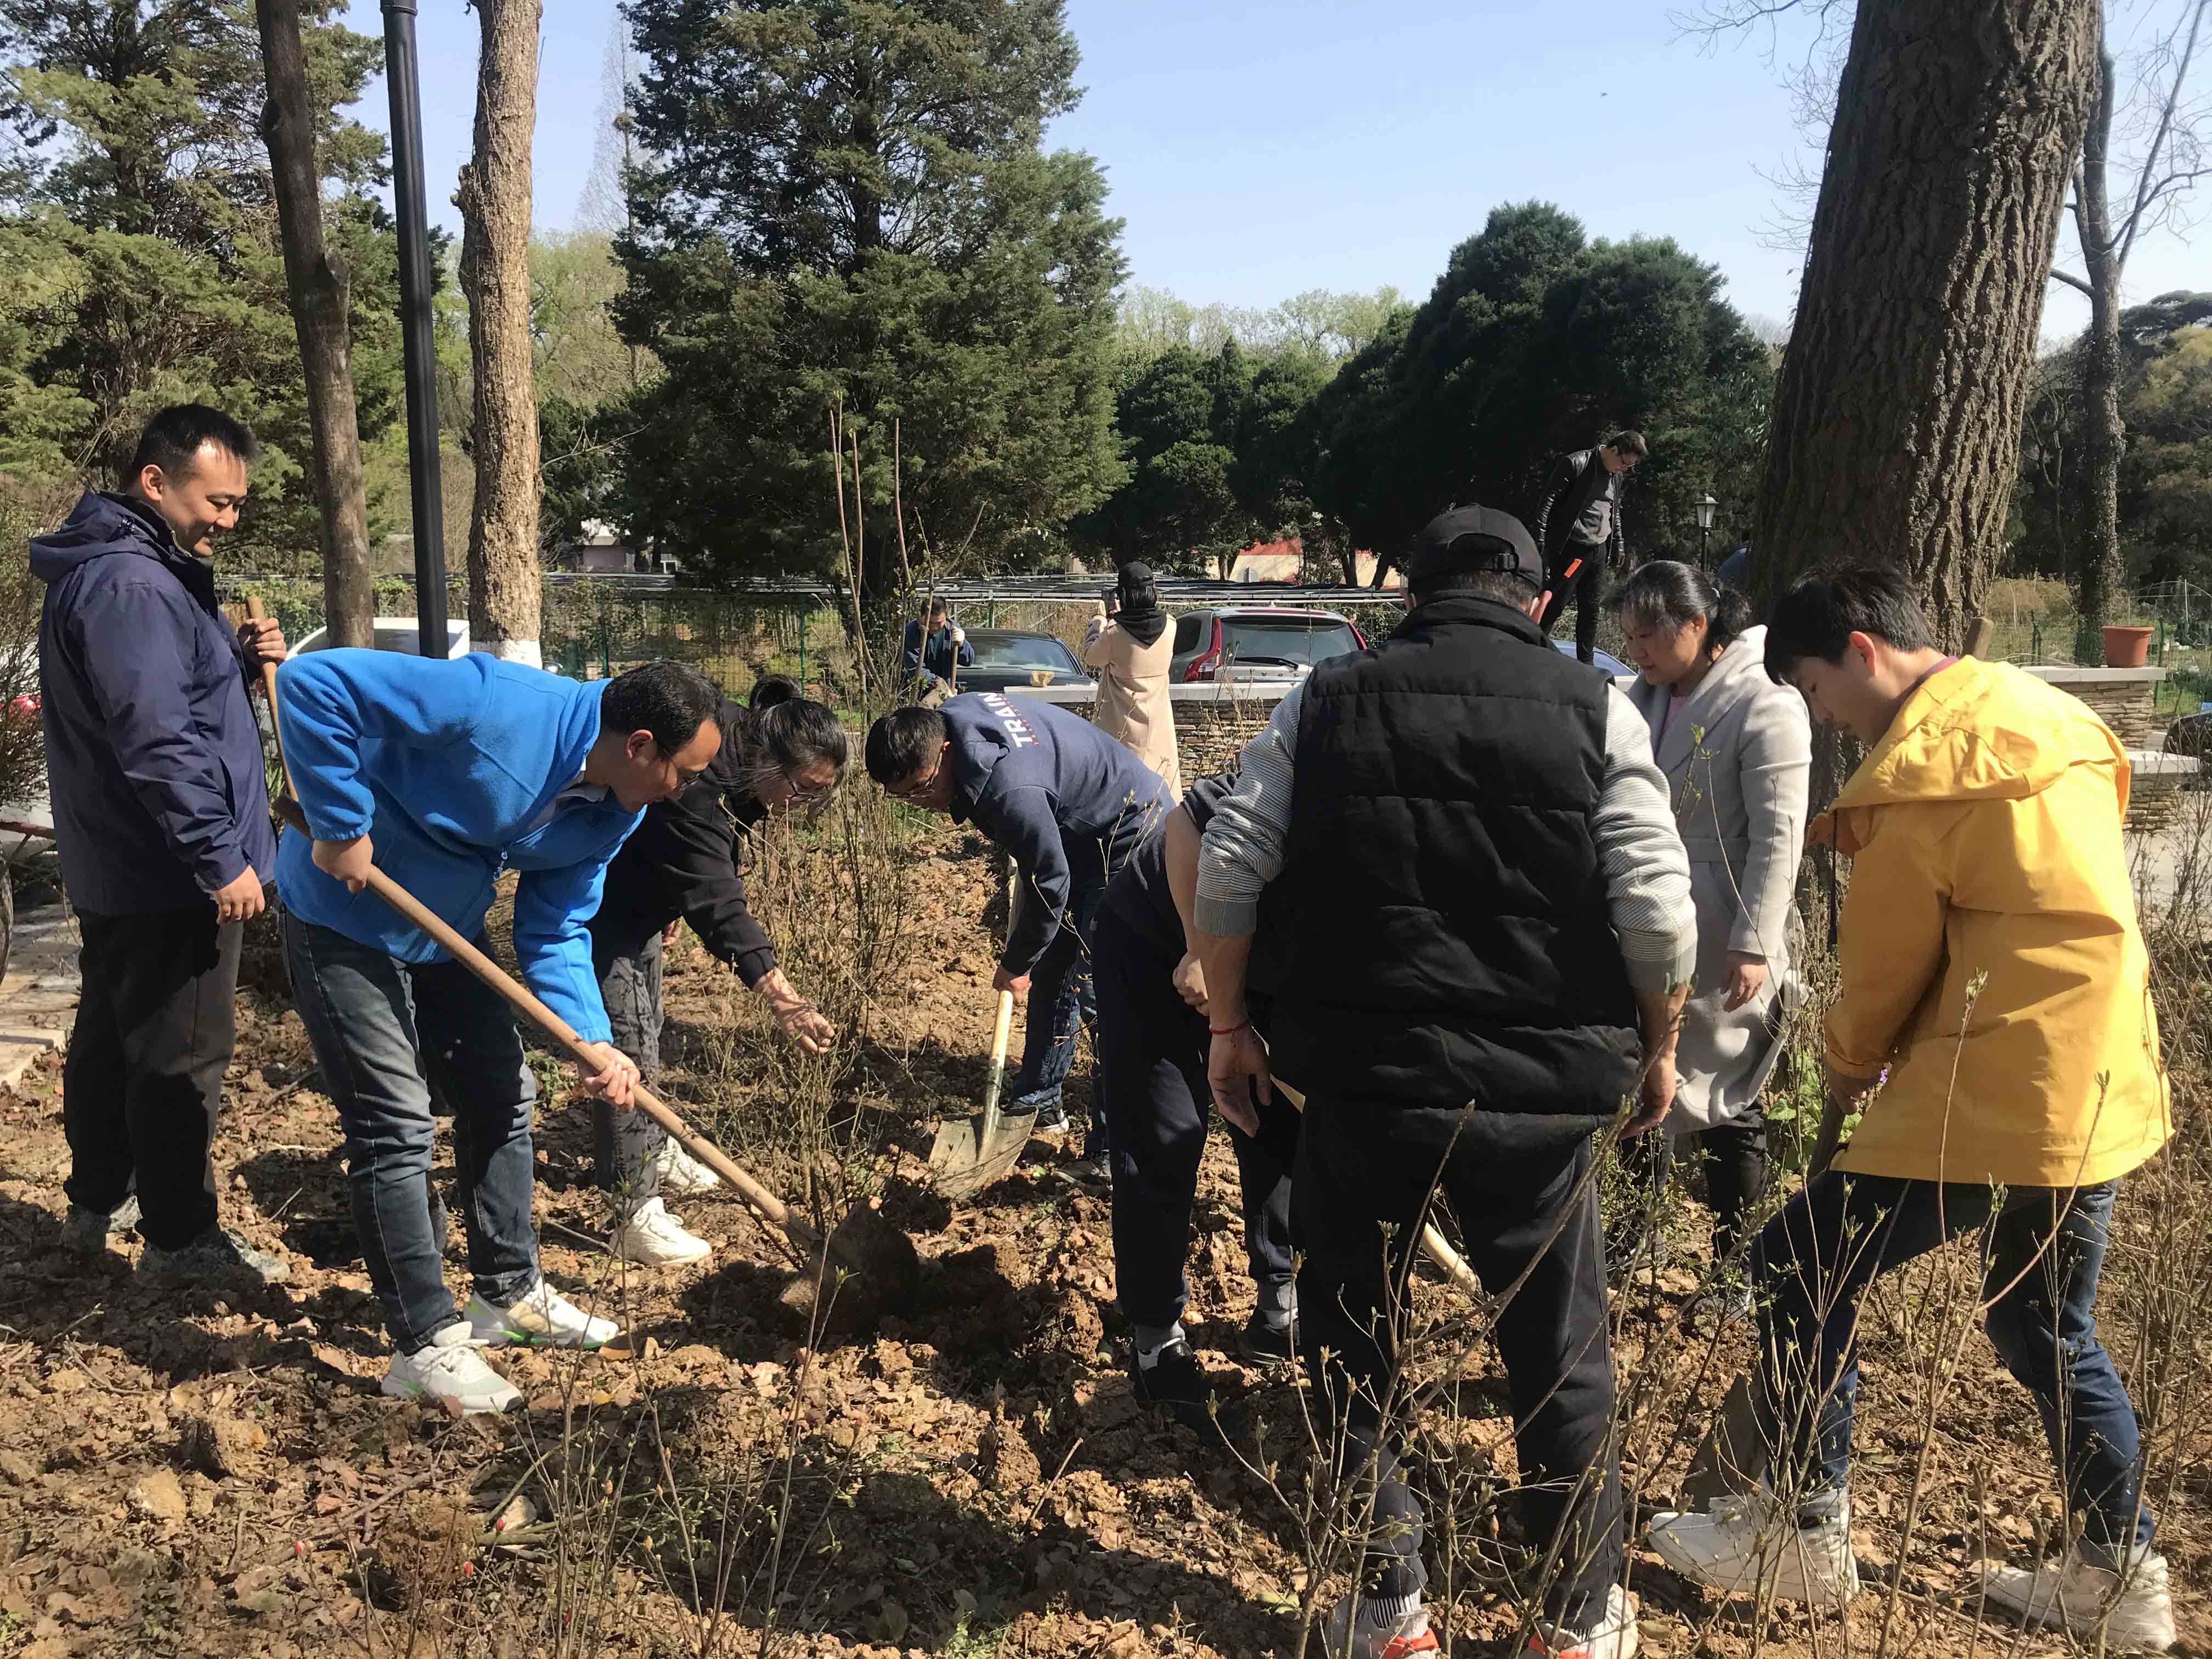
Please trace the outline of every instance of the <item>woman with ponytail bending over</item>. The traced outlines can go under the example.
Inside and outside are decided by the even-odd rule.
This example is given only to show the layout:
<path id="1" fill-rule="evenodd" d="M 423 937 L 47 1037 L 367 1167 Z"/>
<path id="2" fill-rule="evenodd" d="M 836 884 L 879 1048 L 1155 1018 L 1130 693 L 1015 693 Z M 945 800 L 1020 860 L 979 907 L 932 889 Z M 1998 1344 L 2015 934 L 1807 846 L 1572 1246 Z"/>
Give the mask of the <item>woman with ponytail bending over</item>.
<path id="1" fill-rule="evenodd" d="M 1695 984 L 1684 1010 L 1677 1059 L 1679 1095 L 1662 1136 L 1625 1143 L 1624 1158 L 1656 1187 L 1666 1176 L 1674 1136 L 1694 1140 L 1703 1156 L 1716 1217 L 1715 1257 L 1731 1265 L 1746 1241 L 1746 1218 L 1764 1194 L 1768 1173 L 1760 1097 L 1778 1054 L 1780 1017 L 1796 995 L 1789 954 L 1788 926 L 1805 823 L 1810 748 L 1810 718 L 1800 693 L 1768 678 L 1763 665 L 1765 628 L 1751 626 L 1748 602 L 1687 563 L 1659 561 L 1640 566 L 1614 595 L 1630 659 L 1642 672 L 1629 696 L 1647 720 L 1655 758 L 1669 782 L 1679 829 L 1689 856 L 1699 938 Z M 1718 1305 L 1731 1318 L 1749 1310 L 1740 1274 Z M 1617 1245 L 1640 1243 L 1640 1225 L 1615 1235 Z"/>
<path id="2" fill-rule="evenodd" d="M 767 933 L 750 912 L 738 860 L 744 832 L 775 811 L 826 797 L 841 781 L 848 759 L 846 735 L 829 707 L 801 697 L 789 679 L 768 676 L 755 684 L 749 707 L 725 700 L 718 715 L 723 746 L 703 774 L 674 799 L 653 806 L 608 867 L 600 909 L 591 921 L 595 970 L 617 1040 L 650 1082 L 658 1070 L 664 949 L 686 921 L 709 951 L 770 1006 L 779 1033 L 812 1054 L 827 1051 L 836 1030 L 785 977 Z M 711 1249 L 665 1211 L 664 1194 L 695 1193 L 717 1185 L 716 1179 L 642 1112 L 618 1114 L 608 1108 L 599 1112 L 596 1137 L 599 1174 L 610 1195 L 608 1247 L 611 1253 L 637 1266 L 665 1267 L 702 1261 Z"/>

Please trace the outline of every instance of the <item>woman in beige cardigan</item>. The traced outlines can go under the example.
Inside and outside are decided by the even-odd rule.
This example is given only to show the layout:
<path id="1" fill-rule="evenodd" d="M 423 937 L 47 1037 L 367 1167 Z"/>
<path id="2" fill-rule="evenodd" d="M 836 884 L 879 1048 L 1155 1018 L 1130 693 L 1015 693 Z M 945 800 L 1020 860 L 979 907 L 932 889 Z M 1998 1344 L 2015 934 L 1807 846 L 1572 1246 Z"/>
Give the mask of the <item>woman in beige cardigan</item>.
<path id="1" fill-rule="evenodd" d="M 1656 561 L 1642 565 L 1614 594 L 1630 657 L 1643 672 L 1628 696 L 1647 720 L 1655 761 L 1668 778 L 1690 865 L 1699 937 L 1695 984 L 1684 1008 L 1676 1063 L 1680 1090 L 1663 1135 L 1630 1144 L 1625 1160 L 1644 1178 L 1664 1180 L 1673 1139 L 1696 1139 L 1717 1217 L 1716 1258 L 1733 1267 L 1768 1181 L 1761 1096 L 1779 1055 L 1781 1024 L 1800 994 L 1789 954 L 1790 919 L 1806 817 L 1810 748 L 1810 716 L 1797 690 L 1774 682 L 1764 670 L 1765 628 L 1751 626 L 1748 603 L 1688 564 Z M 1748 1311 L 1748 1291 L 1738 1282 L 1714 1300 L 1725 1316 Z M 1632 1223 L 1623 1244 L 1643 1230 Z"/>
<path id="2" fill-rule="evenodd" d="M 1094 723 L 1129 748 L 1165 781 L 1171 799 L 1181 794 L 1179 764 L 1170 689 L 1173 637 L 1166 615 L 1160 610 L 1153 574 L 1146 565 L 1133 562 L 1120 568 L 1116 610 L 1109 616 L 1103 603 L 1089 626 L 1082 659 L 1099 682 Z"/>

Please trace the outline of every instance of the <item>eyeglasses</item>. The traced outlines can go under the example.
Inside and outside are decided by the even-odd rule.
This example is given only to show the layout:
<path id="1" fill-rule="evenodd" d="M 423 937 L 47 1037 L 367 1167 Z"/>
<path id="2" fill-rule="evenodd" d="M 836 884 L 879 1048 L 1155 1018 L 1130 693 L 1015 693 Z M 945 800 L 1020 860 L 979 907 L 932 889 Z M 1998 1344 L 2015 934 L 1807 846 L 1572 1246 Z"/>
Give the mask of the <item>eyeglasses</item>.
<path id="1" fill-rule="evenodd" d="M 929 793 L 942 769 L 942 758 L 919 779 L 894 786 L 885 785 L 885 793 L 894 799 L 909 801 L 920 799 Z"/>

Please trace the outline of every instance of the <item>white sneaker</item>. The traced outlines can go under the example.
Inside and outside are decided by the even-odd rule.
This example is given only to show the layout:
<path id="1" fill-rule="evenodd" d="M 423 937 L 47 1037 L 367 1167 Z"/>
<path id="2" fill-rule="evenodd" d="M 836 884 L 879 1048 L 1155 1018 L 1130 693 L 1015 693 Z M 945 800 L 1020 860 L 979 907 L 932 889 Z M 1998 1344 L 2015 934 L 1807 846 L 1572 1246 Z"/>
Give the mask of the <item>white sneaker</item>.
<path id="1" fill-rule="evenodd" d="M 1849 1504 L 1846 1498 L 1832 1517 L 1803 1526 L 1770 1492 L 1762 1492 L 1705 1514 L 1662 1513 L 1654 1517 L 1646 1534 L 1654 1551 L 1686 1578 L 1730 1595 L 1751 1598 L 1768 1590 L 1778 1599 L 1827 1609 L 1840 1608 L 1857 1593 L 1860 1583 L 1849 1536 Z"/>
<path id="2" fill-rule="evenodd" d="M 680 1195 L 712 1190 L 721 1184 L 719 1175 L 695 1158 L 672 1137 L 666 1140 L 653 1161 L 658 1170 L 659 1188 Z"/>
<path id="3" fill-rule="evenodd" d="M 513 1345 L 598 1349 L 618 1334 L 619 1328 L 612 1322 L 589 1316 L 564 1298 L 542 1277 L 530 1291 L 505 1307 L 494 1307 L 479 1294 L 471 1296 L 467 1313 L 472 1339 L 492 1347 Z"/>
<path id="4" fill-rule="evenodd" d="M 441 1329 L 416 1353 L 394 1355 L 380 1391 L 388 1397 L 458 1402 L 463 1415 L 506 1412 L 520 1400 L 520 1392 L 486 1364 L 482 1355 L 483 1343 L 472 1337 L 471 1326 L 456 1323 Z"/>
<path id="5" fill-rule="evenodd" d="M 2124 1583 L 2120 1574 L 2081 1560 L 2077 1547 L 2061 1563 L 2030 1571 L 1994 1565 L 1984 1569 L 1983 1589 L 1989 1602 L 2011 1613 L 2032 1627 L 2062 1624 L 2075 1637 L 2093 1639 L 2101 1627 L 2107 1645 L 2114 1651 L 2163 1652 L 2176 1640 L 2166 1564 L 2163 1555 L 2146 1548 L 2135 1555 Z"/>
<path id="6" fill-rule="evenodd" d="M 665 1209 L 662 1199 L 655 1196 L 626 1216 L 617 1215 L 611 1219 L 605 1244 L 610 1254 L 620 1260 L 640 1267 L 658 1267 L 687 1264 L 706 1260 L 713 1250 L 708 1242 L 689 1232 Z"/>
<path id="7" fill-rule="evenodd" d="M 1604 1611 L 1588 1629 L 1569 1629 L 1539 1620 L 1523 1650 L 1523 1659 L 1634 1659 L 1641 1650 L 1636 1601 L 1620 1585 L 1610 1586 Z"/>

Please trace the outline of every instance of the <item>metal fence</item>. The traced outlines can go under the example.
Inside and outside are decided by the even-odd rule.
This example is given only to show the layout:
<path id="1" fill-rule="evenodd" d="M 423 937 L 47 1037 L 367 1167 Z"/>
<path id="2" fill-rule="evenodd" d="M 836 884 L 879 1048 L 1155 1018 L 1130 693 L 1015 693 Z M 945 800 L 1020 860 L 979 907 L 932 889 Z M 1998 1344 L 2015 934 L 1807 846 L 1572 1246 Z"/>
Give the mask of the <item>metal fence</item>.
<path id="1" fill-rule="evenodd" d="M 826 585 L 793 580 L 701 590 L 667 576 L 552 573 L 544 577 L 541 646 L 545 666 L 581 678 L 605 678 L 656 657 L 690 662 L 740 696 L 764 672 L 787 674 L 836 703 L 858 702 L 860 666 L 851 640 L 849 599 Z M 1038 630 L 1079 646 L 1106 582 L 1102 576 L 1045 576 L 959 581 L 934 589 L 964 625 Z M 2008 580 L 1994 583 L 1984 607 L 1996 630 L 1990 654 L 2028 666 L 2099 660 L 2102 643 L 2086 639 L 2070 590 L 2061 581 Z M 2114 622 L 2152 628 L 2150 662 L 2174 672 L 2166 701 L 2194 710 L 2200 690 L 2212 696 L 2212 589 L 2182 581 L 2138 591 L 2115 607 Z M 1349 614 L 1370 638 L 1388 637 L 1404 612 L 1402 593 L 1361 588 L 1243 584 L 1170 578 L 1160 582 L 1163 605 L 1173 614 L 1205 605 L 1290 605 Z M 228 603 L 258 595 L 295 642 L 323 623 L 319 578 L 226 575 L 218 588 Z M 387 577 L 378 581 L 374 609 L 380 617 L 413 617 L 416 609 L 411 580 Z M 895 662 L 903 617 L 893 617 L 868 644 L 872 678 Z M 1597 645 L 1618 656 L 1623 647 L 1617 620 L 1609 609 L 1600 618 Z M 451 615 L 466 615 L 465 590 L 456 580 L 447 595 Z M 1558 620 L 1556 637 L 1573 638 L 1572 611 Z"/>
<path id="2" fill-rule="evenodd" d="M 836 705 L 859 701 L 860 669 L 849 628 L 850 599 L 825 586 L 800 582 L 751 584 L 713 590 L 684 587 L 669 577 L 554 573 L 544 578 L 541 648 L 544 666 L 580 678 L 608 678 L 641 662 L 669 658 L 693 664 L 740 696 L 764 673 L 786 674 Z M 1015 578 L 998 582 L 949 584 L 935 590 L 964 625 L 1046 631 L 1079 647 L 1104 585 L 1098 578 Z M 1370 637 L 1387 636 L 1403 611 L 1403 596 L 1365 589 L 1282 587 L 1171 580 L 1162 584 L 1163 605 L 1174 613 L 1207 605 L 1290 605 L 1352 613 Z M 295 644 L 323 624 L 319 578 L 228 574 L 218 580 L 219 597 L 227 604 L 259 597 Z M 413 617 L 416 611 L 412 581 L 391 577 L 378 581 L 374 610 L 380 617 Z M 904 620 L 895 617 L 869 644 L 871 684 L 895 661 Z M 462 617 L 467 610 L 465 586 L 449 583 L 449 614 Z"/>

